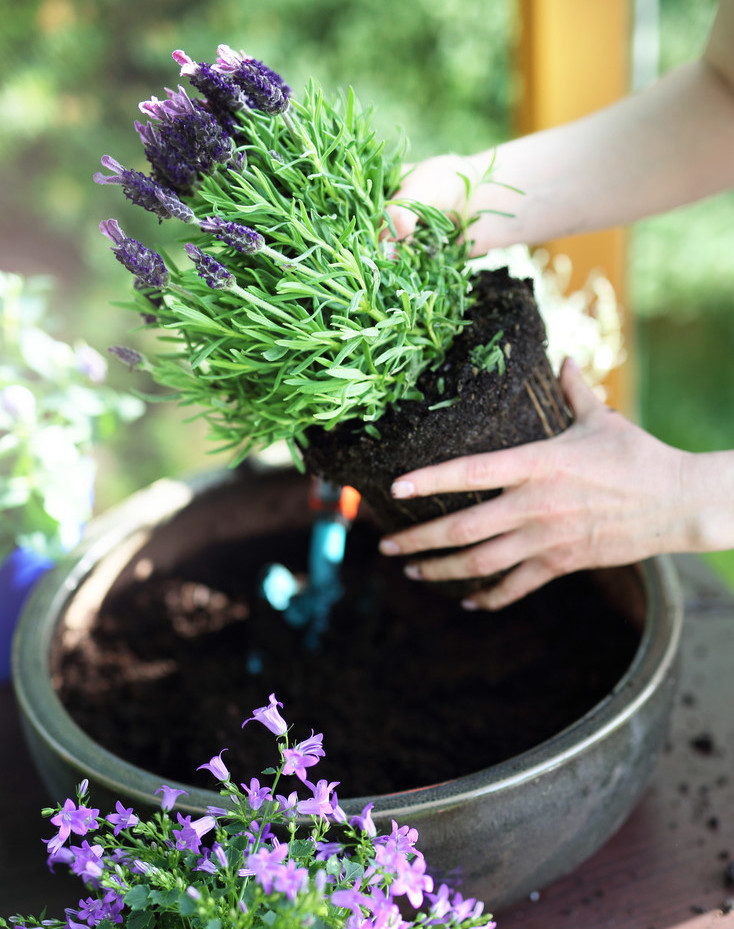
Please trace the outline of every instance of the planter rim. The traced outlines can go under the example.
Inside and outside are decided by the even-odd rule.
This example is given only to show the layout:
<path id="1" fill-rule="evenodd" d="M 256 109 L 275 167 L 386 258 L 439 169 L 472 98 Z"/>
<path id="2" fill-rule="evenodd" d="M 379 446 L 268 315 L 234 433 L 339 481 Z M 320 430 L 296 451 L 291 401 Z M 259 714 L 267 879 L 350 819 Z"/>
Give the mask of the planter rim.
<path id="1" fill-rule="evenodd" d="M 55 626 L 47 621 L 38 637 L 38 616 L 61 615 L 72 596 L 102 558 L 119 549 L 123 554 L 139 547 L 141 538 L 205 490 L 235 481 L 234 471 L 217 471 L 182 480 L 163 479 L 140 491 L 92 521 L 82 542 L 38 583 L 23 611 L 13 641 L 12 664 L 13 687 L 26 725 L 32 727 L 66 764 L 79 771 L 79 780 L 89 776 L 112 792 L 146 804 L 162 783 L 187 791 L 186 807 L 203 812 L 222 801 L 218 791 L 199 788 L 162 777 L 130 763 L 99 746 L 71 719 L 50 682 L 49 657 Z M 525 752 L 487 768 L 447 781 L 389 794 L 346 798 L 339 803 L 350 816 L 360 811 L 369 799 L 374 803 L 373 813 L 382 818 L 405 818 L 420 805 L 421 810 L 445 809 L 543 776 L 569 762 L 628 721 L 655 692 L 675 661 L 682 627 L 682 600 L 675 567 L 669 555 L 659 555 L 636 564 L 645 595 L 647 621 L 634 659 L 613 690 L 574 723 Z M 273 470 L 272 466 L 255 467 L 252 472 Z M 104 775 L 99 770 L 98 758 L 104 761 Z M 74 745 L 73 755 L 63 746 Z"/>

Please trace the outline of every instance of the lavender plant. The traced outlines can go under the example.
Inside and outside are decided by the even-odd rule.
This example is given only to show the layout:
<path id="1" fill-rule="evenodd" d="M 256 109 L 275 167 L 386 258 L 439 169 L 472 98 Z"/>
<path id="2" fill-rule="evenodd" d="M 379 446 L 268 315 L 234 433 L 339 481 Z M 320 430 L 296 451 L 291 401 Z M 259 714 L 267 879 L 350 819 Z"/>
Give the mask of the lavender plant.
<path id="1" fill-rule="evenodd" d="M 296 458 L 310 425 L 327 429 L 352 418 L 371 432 L 389 405 L 421 397 L 416 385 L 420 373 L 440 362 L 464 322 L 468 284 L 466 222 L 455 223 L 433 207 L 406 203 L 421 219 L 414 237 L 396 247 L 389 237 L 385 206 L 399 186 L 403 145 L 388 149 L 372 130 L 370 112 L 359 107 L 352 92 L 330 101 L 313 81 L 298 102 L 282 79 L 263 64 L 221 44 L 215 63 L 195 62 L 179 50 L 172 55 L 199 96 L 191 96 L 183 86 L 139 104 L 148 121 L 135 123 L 150 167 L 149 174 L 126 168 L 107 154 L 101 162 L 111 173 L 94 175 L 97 183 L 119 185 L 131 201 L 163 219 L 187 223 L 183 249 L 171 256 L 130 238 L 114 219 L 100 224 L 116 257 L 134 275 L 135 306 L 146 324 L 158 326 L 164 349 L 152 359 L 136 358 L 181 404 L 198 406 L 221 449 L 235 450 L 235 462 L 254 450 L 285 439 Z"/>
<path id="2" fill-rule="evenodd" d="M 294 743 L 274 694 L 242 724 L 258 721 L 277 737 L 278 764 L 262 773 L 271 778 L 269 785 L 256 778 L 236 785 L 221 752 L 202 765 L 219 782 L 222 804 L 196 819 L 173 810 L 182 790 L 165 785 L 160 788 L 162 810 L 145 820 L 118 800 L 115 811 L 103 816 L 91 804 L 86 781 L 80 785 L 75 799 L 43 812 L 58 831 L 47 843 L 50 864 L 64 863 L 85 882 L 89 895 L 67 910 L 64 919 L 0 918 L 1 929 L 109 929 L 119 923 L 131 929 L 162 927 L 188 929 L 248 929 L 258 927 L 340 929 L 415 929 L 433 927 L 452 929 L 494 929 L 495 924 L 483 910 L 483 904 L 451 891 L 445 883 L 435 888 L 424 857 L 416 846 L 417 830 L 393 822 L 389 836 L 378 834 L 371 815 L 372 803 L 349 820 L 339 805 L 334 782 L 309 780 L 311 769 L 325 756 L 321 732 Z M 295 790 L 282 785 L 295 775 Z"/>

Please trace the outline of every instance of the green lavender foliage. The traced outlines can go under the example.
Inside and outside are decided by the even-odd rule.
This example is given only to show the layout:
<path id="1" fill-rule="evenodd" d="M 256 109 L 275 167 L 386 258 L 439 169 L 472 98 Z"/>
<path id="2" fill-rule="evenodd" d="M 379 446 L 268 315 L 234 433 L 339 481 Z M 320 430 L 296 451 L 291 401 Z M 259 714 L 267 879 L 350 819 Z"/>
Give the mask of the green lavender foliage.
<path id="1" fill-rule="evenodd" d="M 179 403 L 200 407 L 221 450 L 235 450 L 235 462 L 254 450 L 284 439 L 294 452 L 311 425 L 329 428 L 348 419 L 371 430 L 390 404 L 421 397 L 415 385 L 421 372 L 440 362 L 464 321 L 468 274 L 461 228 L 431 206 L 416 206 L 420 228 L 410 242 L 397 247 L 384 237 L 386 201 L 399 185 L 403 150 L 397 144 L 390 152 L 372 129 L 370 111 L 361 109 L 352 93 L 330 102 L 312 81 L 301 102 L 292 99 L 286 113 L 276 117 L 254 109 L 240 114 L 247 141 L 241 148 L 247 163 L 242 169 L 220 168 L 186 199 L 199 221 L 212 215 L 255 228 L 267 244 L 254 255 L 240 254 L 194 224 L 186 227 L 186 239 L 220 262 L 237 281 L 227 288 L 213 291 L 185 256 L 176 261 L 166 255 L 172 283 L 153 307 L 138 293 L 136 309 L 155 314 L 165 349 L 149 361 L 154 379 L 171 390 Z"/>

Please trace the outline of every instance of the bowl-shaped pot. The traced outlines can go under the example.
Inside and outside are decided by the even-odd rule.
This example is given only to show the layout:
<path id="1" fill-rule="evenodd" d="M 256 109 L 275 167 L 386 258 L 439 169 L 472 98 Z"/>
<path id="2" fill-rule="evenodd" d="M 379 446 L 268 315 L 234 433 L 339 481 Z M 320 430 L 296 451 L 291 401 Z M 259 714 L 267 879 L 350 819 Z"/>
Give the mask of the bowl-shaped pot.
<path id="1" fill-rule="evenodd" d="M 434 785 L 428 772 L 414 789 L 372 797 L 377 828 L 389 831 L 391 819 L 416 827 L 430 869 L 437 877 L 460 883 L 462 894 L 481 898 L 495 911 L 573 870 L 616 831 L 638 800 L 663 748 L 674 691 L 682 605 L 671 561 L 661 556 L 634 566 L 595 573 L 600 597 L 615 599 L 641 630 L 640 644 L 630 667 L 604 699 L 563 731 L 507 761 L 479 770 L 467 770 L 466 775 Z M 60 628 L 80 632 L 111 585 L 122 584 L 153 559 L 159 568 L 196 552 L 203 536 L 221 539 L 248 535 L 248 525 L 264 518 L 273 532 L 310 520 L 303 490 L 305 479 L 292 472 L 251 470 L 243 474 L 219 473 L 191 482 L 161 481 L 94 521 L 80 547 L 42 581 L 24 610 L 14 642 L 13 677 L 27 741 L 41 775 L 55 800 L 71 796 L 82 778 L 89 778 L 95 806 L 113 810 L 115 800 L 124 798 L 141 808 L 158 806 L 154 796 L 163 779 L 105 750 L 75 724 L 52 686 L 51 657 Z M 199 813 L 220 801 L 218 793 L 166 780 L 189 791 L 182 808 Z M 339 797 L 348 814 L 360 812 L 367 799 Z M 245 492 L 247 506 L 235 508 L 232 495 Z"/>

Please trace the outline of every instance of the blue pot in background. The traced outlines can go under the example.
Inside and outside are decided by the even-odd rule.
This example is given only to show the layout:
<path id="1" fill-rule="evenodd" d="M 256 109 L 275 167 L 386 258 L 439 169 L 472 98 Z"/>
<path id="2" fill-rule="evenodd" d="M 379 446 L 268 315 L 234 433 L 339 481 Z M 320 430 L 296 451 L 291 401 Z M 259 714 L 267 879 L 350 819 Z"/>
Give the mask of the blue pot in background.
<path id="1" fill-rule="evenodd" d="M 10 659 L 12 642 L 15 626 L 27 596 L 40 576 L 53 566 L 53 561 L 29 549 L 16 548 L 0 566 L 0 684 L 10 679 Z"/>

